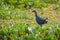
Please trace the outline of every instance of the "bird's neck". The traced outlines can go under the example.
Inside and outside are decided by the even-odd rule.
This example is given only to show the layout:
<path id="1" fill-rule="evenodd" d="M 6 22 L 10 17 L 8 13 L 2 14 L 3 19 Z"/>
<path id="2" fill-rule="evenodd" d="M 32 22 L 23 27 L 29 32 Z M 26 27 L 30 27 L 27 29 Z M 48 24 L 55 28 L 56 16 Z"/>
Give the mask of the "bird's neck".
<path id="1" fill-rule="evenodd" d="M 37 12 L 35 12 L 35 16 L 37 16 Z"/>

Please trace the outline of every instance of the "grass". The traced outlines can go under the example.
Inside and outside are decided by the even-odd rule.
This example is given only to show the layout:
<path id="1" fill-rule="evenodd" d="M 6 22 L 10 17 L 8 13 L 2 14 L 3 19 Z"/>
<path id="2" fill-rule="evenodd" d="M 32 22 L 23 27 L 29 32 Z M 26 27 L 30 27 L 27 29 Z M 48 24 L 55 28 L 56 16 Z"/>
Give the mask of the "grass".
<path id="1" fill-rule="evenodd" d="M 54 7 L 55 6 L 48 6 L 48 8 L 41 11 L 38 7 L 37 9 L 35 8 L 37 10 L 39 17 L 40 15 L 43 19 L 44 18 L 48 17 L 48 23 L 44 25 L 42 26 L 44 27 L 41 27 L 36 23 L 34 13 L 33 14 L 31 9 L 26 10 L 24 9 L 25 10 L 21 9 L 23 10 L 19 9 L 13 9 L 13 10 L 9 12 L 5 12 L 8 13 L 12 12 L 13 13 L 9 14 L 10 16 L 5 15 L 7 16 L 6 19 L 2 20 L 4 19 L 0 19 L 0 39 L 3 40 L 59 40 L 60 38 L 59 34 L 60 36 L 60 14 L 57 14 L 56 10 L 50 9 Z M 10 18 L 11 18 L 11 19 L 10 20 Z"/>

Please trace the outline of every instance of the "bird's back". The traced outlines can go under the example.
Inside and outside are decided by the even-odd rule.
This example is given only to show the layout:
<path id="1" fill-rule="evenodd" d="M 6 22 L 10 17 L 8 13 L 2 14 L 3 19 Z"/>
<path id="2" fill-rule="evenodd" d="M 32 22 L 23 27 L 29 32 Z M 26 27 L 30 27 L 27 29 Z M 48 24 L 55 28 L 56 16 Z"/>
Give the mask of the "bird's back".
<path id="1" fill-rule="evenodd" d="M 48 22 L 42 18 L 38 16 L 36 16 L 36 20 L 38 24 L 44 24 Z"/>

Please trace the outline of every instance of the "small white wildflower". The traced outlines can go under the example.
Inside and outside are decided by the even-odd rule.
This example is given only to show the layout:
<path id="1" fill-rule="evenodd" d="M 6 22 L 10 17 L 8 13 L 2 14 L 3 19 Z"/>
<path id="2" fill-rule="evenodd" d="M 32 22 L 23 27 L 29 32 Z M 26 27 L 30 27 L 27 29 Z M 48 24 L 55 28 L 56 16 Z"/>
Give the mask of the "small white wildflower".
<path id="1" fill-rule="evenodd" d="M 6 6 L 2 3 L 1 5 L 3 9 L 5 7 Z"/>
<path id="2" fill-rule="evenodd" d="M 32 31 L 32 28 L 30 27 L 27 28 L 29 29 L 27 30 Z"/>
<path id="3" fill-rule="evenodd" d="M 29 5 L 32 5 L 34 3 L 32 2 L 28 2 Z"/>
<path id="4" fill-rule="evenodd" d="M 40 35 L 40 32 L 39 33 Z"/>
<path id="5" fill-rule="evenodd" d="M 9 9 L 8 13 L 10 14 L 11 12 Z"/>
<path id="6" fill-rule="evenodd" d="M 38 34 L 35 35 L 38 36 Z"/>

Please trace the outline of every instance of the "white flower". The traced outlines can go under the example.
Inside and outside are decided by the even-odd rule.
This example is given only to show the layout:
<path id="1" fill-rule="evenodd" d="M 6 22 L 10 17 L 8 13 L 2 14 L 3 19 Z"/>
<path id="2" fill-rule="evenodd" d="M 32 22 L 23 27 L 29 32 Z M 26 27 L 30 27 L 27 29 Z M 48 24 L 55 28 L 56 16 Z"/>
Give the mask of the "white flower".
<path id="1" fill-rule="evenodd" d="M 38 36 L 38 34 L 35 35 Z"/>
<path id="2" fill-rule="evenodd" d="M 8 13 L 10 14 L 11 12 L 9 9 Z"/>
<path id="3" fill-rule="evenodd" d="M 28 27 L 28 30 L 32 32 L 32 28 L 30 27 Z"/>

